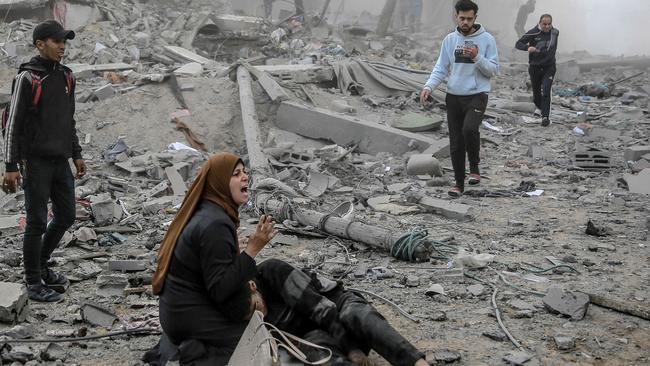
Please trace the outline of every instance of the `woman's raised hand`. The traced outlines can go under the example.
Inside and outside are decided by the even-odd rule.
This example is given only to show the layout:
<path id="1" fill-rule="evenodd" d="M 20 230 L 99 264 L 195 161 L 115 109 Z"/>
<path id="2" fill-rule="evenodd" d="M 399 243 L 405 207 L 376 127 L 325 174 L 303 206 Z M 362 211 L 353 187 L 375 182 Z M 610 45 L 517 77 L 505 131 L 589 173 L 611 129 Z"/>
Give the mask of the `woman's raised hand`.
<path id="1" fill-rule="evenodd" d="M 262 215 L 259 220 L 255 233 L 250 236 L 248 240 L 248 244 L 244 251 L 250 256 L 254 258 L 268 243 L 279 232 L 275 227 L 276 221 L 269 215 Z"/>

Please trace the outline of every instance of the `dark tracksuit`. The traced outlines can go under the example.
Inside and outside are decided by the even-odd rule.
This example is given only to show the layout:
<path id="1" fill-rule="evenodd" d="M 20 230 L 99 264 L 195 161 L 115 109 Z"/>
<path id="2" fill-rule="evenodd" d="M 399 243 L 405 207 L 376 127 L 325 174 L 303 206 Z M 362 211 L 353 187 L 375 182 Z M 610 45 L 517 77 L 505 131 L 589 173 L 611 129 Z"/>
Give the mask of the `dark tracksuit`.
<path id="1" fill-rule="evenodd" d="M 426 357 L 402 336 L 370 305 L 358 294 L 345 290 L 339 283 L 320 277 L 313 273 L 308 274 L 295 268 L 288 263 L 275 259 L 269 259 L 257 265 L 258 274 L 255 279 L 259 291 L 265 299 L 268 311 L 265 320 L 283 330 L 306 339 L 311 342 L 331 348 L 336 356 L 334 363 L 338 365 L 352 365 L 344 358 L 351 349 L 359 349 L 367 353 L 373 349 L 393 365 L 412 366 L 418 359 Z M 303 349 L 313 359 L 318 357 L 318 351 Z"/>
<path id="2" fill-rule="evenodd" d="M 212 365 L 224 365 L 228 361 L 247 325 L 247 321 L 233 322 L 217 309 L 219 304 L 236 292 L 246 282 L 253 279 L 257 272 L 254 260 L 244 252 L 239 254 L 235 225 L 222 207 L 209 201 L 203 200 L 183 230 L 177 242 L 159 301 L 159 312 L 160 322 L 166 336 L 175 344 L 181 347 L 181 361 L 183 361 L 185 345 L 194 340 L 199 341 L 209 349 L 209 356 L 196 352 L 189 351 L 187 358 L 202 359 Z"/>
<path id="3" fill-rule="evenodd" d="M 74 222 L 76 215 L 74 189 L 74 178 L 68 162 L 68 158 L 81 159 L 81 150 L 76 131 L 74 116 L 75 108 L 74 79 L 69 87 L 64 71 L 72 72 L 60 63 L 45 59 L 39 56 L 20 66 L 20 70 L 14 81 L 13 91 L 5 133 L 5 160 L 7 173 L 21 170 L 25 195 L 26 225 L 23 246 L 24 263 L 26 282 L 30 285 L 40 283 L 46 264 L 65 232 Z M 38 105 L 33 106 L 34 96 L 32 81 L 35 74 L 42 78 L 42 92 Z M 49 199 L 51 200 L 54 219 L 47 225 Z"/>
<path id="4" fill-rule="evenodd" d="M 543 117 L 550 117 L 551 95 L 551 89 L 556 69 L 556 60 L 555 56 L 557 48 L 557 44 L 559 33 L 557 29 L 553 28 L 548 32 L 543 32 L 536 26 L 524 34 L 516 43 L 515 47 L 520 50 L 527 51 L 529 47 L 534 47 L 540 52 L 529 53 L 529 71 L 535 106 L 540 109 Z"/>

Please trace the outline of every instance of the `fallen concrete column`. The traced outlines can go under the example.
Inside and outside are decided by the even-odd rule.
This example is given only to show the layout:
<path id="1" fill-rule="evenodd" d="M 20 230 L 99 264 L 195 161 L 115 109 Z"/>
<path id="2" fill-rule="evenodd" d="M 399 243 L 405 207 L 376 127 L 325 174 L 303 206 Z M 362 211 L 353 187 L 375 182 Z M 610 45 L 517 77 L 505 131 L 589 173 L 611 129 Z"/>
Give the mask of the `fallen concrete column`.
<path id="1" fill-rule="evenodd" d="M 245 135 L 250 166 L 249 168 L 251 172 L 266 173 L 270 171 L 268 167 L 268 161 L 265 155 L 262 151 L 260 137 L 259 139 L 258 121 L 256 113 L 251 83 L 252 79 L 250 74 L 245 67 L 241 66 L 237 68 L 237 79 L 239 87 L 240 100 L 242 115 L 242 119 Z"/>
<path id="2" fill-rule="evenodd" d="M 328 139 L 341 146 L 359 144 L 359 151 L 374 154 L 381 152 L 390 152 L 396 154 L 402 154 L 414 150 L 422 151 L 433 146 L 433 156 L 440 158 L 448 156 L 449 150 L 448 142 L 444 140 L 436 140 L 413 133 L 386 126 L 331 112 L 324 109 L 307 107 L 295 102 L 285 101 L 280 106 L 277 116 L 277 127 L 314 139 Z"/>
<path id="3" fill-rule="evenodd" d="M 266 92 L 272 101 L 283 101 L 289 99 L 288 95 L 286 93 L 282 87 L 267 73 L 256 68 L 245 62 L 241 64 L 256 78 L 258 82 Z"/>
<path id="4" fill-rule="evenodd" d="M 390 252 L 394 245 L 403 237 L 410 232 L 394 232 L 393 230 L 377 226 L 370 225 L 360 222 L 352 221 L 339 217 L 293 206 L 289 209 L 286 202 L 280 200 L 272 199 L 272 195 L 268 193 L 259 193 L 256 198 L 258 209 L 266 214 L 272 215 L 277 222 L 282 222 L 286 219 L 296 221 L 305 226 L 312 226 L 317 228 L 321 231 L 346 239 L 354 240 L 376 248 L 384 249 Z M 432 250 L 430 245 L 420 245 L 415 248 L 413 256 L 417 261 L 421 261 L 428 260 Z"/>

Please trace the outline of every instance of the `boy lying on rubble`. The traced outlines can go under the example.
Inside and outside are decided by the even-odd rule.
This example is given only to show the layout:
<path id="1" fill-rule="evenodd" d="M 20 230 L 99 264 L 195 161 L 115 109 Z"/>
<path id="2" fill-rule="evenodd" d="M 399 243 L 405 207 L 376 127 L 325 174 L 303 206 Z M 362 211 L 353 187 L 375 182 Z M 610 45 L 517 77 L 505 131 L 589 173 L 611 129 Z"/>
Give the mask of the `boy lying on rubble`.
<path id="1" fill-rule="evenodd" d="M 394 365 L 423 366 L 429 365 L 424 358 L 424 354 L 419 351 L 391 326 L 381 314 L 358 294 L 344 289 L 341 283 L 335 282 L 312 273 L 308 274 L 283 261 L 276 259 L 268 259 L 257 266 L 257 275 L 254 280 L 250 281 L 223 303 L 220 310 L 233 321 L 250 319 L 255 310 L 261 311 L 264 315 L 265 320 L 282 330 L 301 337 L 310 342 L 330 348 L 334 354 L 331 365 L 368 365 L 367 353 L 372 349 Z M 318 359 L 324 356 L 314 349 L 304 349 L 309 359 Z"/>

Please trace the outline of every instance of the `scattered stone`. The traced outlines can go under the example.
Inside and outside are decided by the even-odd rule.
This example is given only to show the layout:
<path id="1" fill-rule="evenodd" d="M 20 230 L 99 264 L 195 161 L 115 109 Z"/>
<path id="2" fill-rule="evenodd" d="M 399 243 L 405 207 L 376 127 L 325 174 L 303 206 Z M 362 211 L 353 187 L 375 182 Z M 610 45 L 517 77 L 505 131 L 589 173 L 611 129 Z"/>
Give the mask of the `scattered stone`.
<path id="1" fill-rule="evenodd" d="M 522 300 L 517 299 L 513 299 L 507 302 L 508 305 L 516 310 L 523 310 L 534 311 L 536 310 L 534 306 L 534 305 L 531 304 Z"/>
<path id="2" fill-rule="evenodd" d="M 404 277 L 404 284 L 408 287 L 415 287 L 419 286 L 420 282 L 420 281 L 419 277 L 411 275 Z"/>
<path id="3" fill-rule="evenodd" d="M 515 352 L 508 354 L 503 357 L 503 360 L 510 365 L 519 366 L 523 365 L 530 360 L 531 360 L 532 356 L 529 354 L 523 351 L 518 351 L 520 352 Z"/>
<path id="4" fill-rule="evenodd" d="M 583 293 L 566 291 L 558 287 L 554 287 L 549 289 L 546 295 L 542 300 L 546 307 L 552 311 L 558 313 L 571 317 L 574 320 L 579 320 L 583 319 L 587 311 L 590 301 L 589 296 Z"/>
<path id="5" fill-rule="evenodd" d="M 624 157 L 625 161 L 637 161 L 643 156 L 648 153 L 650 153 L 650 146 L 631 146 L 626 149 L 624 153 Z"/>
<path id="6" fill-rule="evenodd" d="M 442 363 L 452 363 L 460 360 L 461 359 L 461 355 L 459 352 L 453 351 L 447 349 L 444 349 L 435 351 L 433 357 L 437 362 Z"/>
<path id="7" fill-rule="evenodd" d="M 117 94 L 115 90 L 111 84 L 107 84 L 97 89 L 93 92 L 93 94 L 97 99 L 101 100 L 105 100 L 113 97 Z"/>
<path id="8" fill-rule="evenodd" d="M 65 361 L 67 357 L 67 353 L 65 348 L 61 344 L 55 343 L 50 343 L 45 350 L 42 351 L 40 356 L 42 360 L 47 361 L 56 361 L 58 360 Z"/>
<path id="9" fill-rule="evenodd" d="M 442 285 L 438 284 L 433 284 L 425 291 L 425 295 L 428 296 L 432 296 L 437 294 L 446 295 L 446 294 Z"/>
<path id="10" fill-rule="evenodd" d="M 12 324 L 25 321 L 29 310 L 28 301 L 27 290 L 24 285 L 16 283 L 0 282 L 0 322 L 8 323 Z"/>
<path id="11" fill-rule="evenodd" d="M 531 318 L 535 317 L 534 316 L 534 311 L 530 310 L 517 310 L 519 311 L 515 311 L 511 316 L 516 319 Z"/>
<path id="12" fill-rule="evenodd" d="M 587 227 L 585 233 L 589 235 L 596 236 L 604 236 L 611 235 L 611 230 L 608 228 L 604 226 L 600 225 L 598 225 L 591 220 L 589 220 L 587 224 Z"/>
<path id="13" fill-rule="evenodd" d="M 485 291 L 485 287 L 483 285 L 479 284 L 475 284 L 467 287 L 467 291 L 476 297 L 483 295 Z"/>
<path id="14" fill-rule="evenodd" d="M 14 339 L 25 339 L 33 337 L 35 332 L 35 326 L 31 324 L 20 324 L 8 329 L 0 330 L 0 337 L 5 336 Z"/>
<path id="15" fill-rule="evenodd" d="M 569 350 L 574 348 L 575 346 L 575 341 L 573 337 L 559 335 L 554 337 L 554 341 L 556 345 L 559 350 Z"/>
<path id="16" fill-rule="evenodd" d="M 442 311 L 435 311 L 430 317 L 431 320 L 436 321 L 446 321 L 448 318 L 446 312 Z"/>
<path id="17" fill-rule="evenodd" d="M 85 303 L 81 308 L 81 312 L 83 320 L 88 323 L 96 326 L 107 327 L 111 327 L 118 318 L 113 312 L 99 305 L 90 303 Z"/>
<path id="18" fill-rule="evenodd" d="M 486 331 L 481 334 L 486 337 L 499 342 L 503 342 L 507 340 L 507 336 L 501 331 L 499 330 L 495 330 L 491 331 Z"/>

